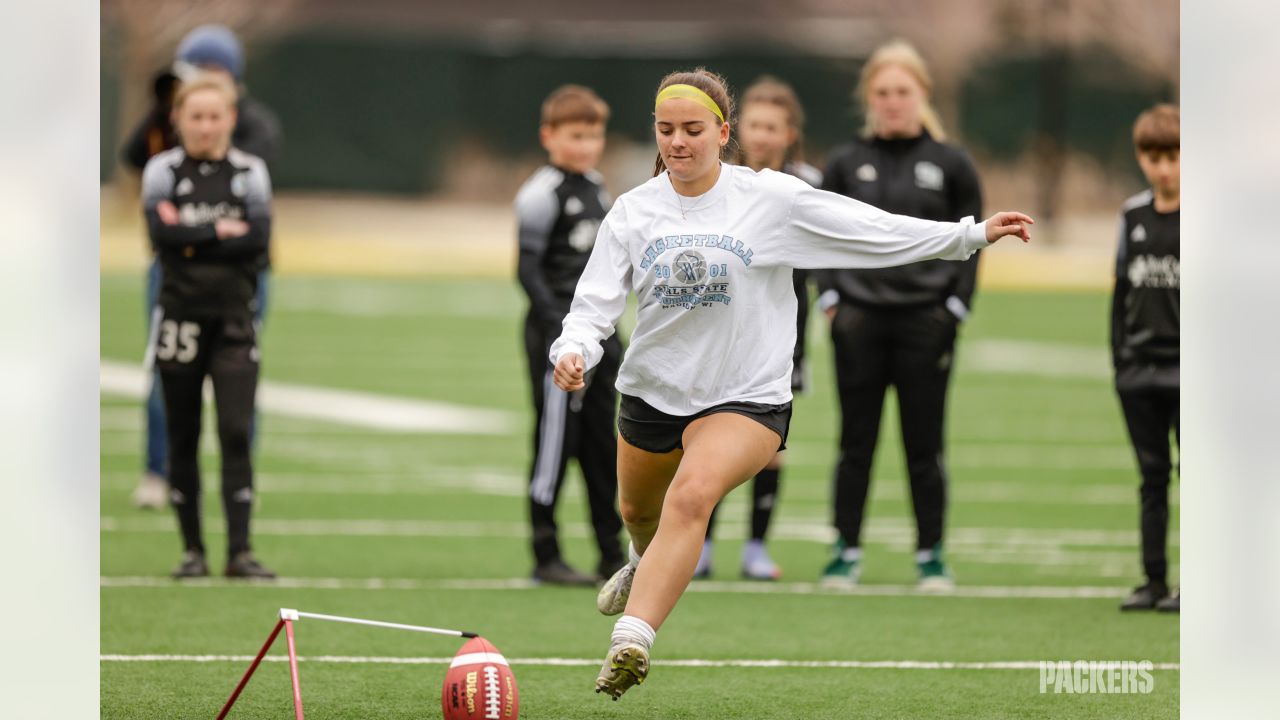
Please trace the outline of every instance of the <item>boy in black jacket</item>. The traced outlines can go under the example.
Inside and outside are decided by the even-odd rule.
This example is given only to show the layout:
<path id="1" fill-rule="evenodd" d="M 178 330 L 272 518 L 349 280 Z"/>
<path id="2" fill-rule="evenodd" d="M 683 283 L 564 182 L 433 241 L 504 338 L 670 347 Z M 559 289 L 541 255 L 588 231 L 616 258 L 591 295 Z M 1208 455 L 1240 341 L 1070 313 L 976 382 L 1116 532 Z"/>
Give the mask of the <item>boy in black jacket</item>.
<path id="1" fill-rule="evenodd" d="M 1122 610 L 1156 609 L 1178 613 L 1181 601 L 1177 591 L 1170 597 L 1167 582 L 1166 540 L 1168 525 L 1168 492 L 1172 467 L 1170 431 L 1176 443 L 1179 431 L 1179 218 L 1180 205 L 1179 160 L 1180 151 L 1179 112 L 1175 105 L 1161 104 L 1141 114 L 1135 124 L 1134 139 L 1138 161 L 1151 188 L 1127 200 L 1122 211 L 1111 322 L 1111 340 L 1116 386 L 1142 478 L 1140 493 L 1141 509 L 1142 560 L 1147 580 L 1121 606 Z"/>
<path id="2" fill-rule="evenodd" d="M 567 565 L 561 557 L 554 514 L 569 457 L 577 458 L 585 480 L 590 512 L 600 554 L 598 577 L 608 580 L 625 562 L 618 539 L 622 524 L 616 508 L 615 380 L 624 349 L 615 335 L 604 343 L 605 356 L 582 390 L 567 394 L 555 386 L 548 358 L 551 343 L 560 335 L 577 283 L 591 253 L 599 227 L 611 203 L 595 167 L 603 151 L 608 107 L 593 91 L 582 86 L 566 85 L 553 92 L 543 104 L 540 137 L 550 162 L 535 172 L 520 189 L 515 201 L 519 230 L 518 278 L 530 301 L 523 334 L 537 419 L 529 494 L 535 581 L 569 585 L 595 585 L 596 576 L 582 573 Z"/>

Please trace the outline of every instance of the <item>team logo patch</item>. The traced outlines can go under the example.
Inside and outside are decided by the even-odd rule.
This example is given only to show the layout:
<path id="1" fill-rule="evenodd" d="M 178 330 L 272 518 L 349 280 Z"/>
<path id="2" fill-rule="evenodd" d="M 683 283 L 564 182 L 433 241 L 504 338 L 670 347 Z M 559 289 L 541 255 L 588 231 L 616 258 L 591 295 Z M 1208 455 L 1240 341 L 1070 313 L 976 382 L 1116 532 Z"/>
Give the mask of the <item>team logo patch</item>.
<path id="1" fill-rule="evenodd" d="M 706 278 L 708 270 L 704 257 L 696 251 L 683 251 L 672 263 L 672 267 L 678 280 L 686 284 L 697 284 Z"/>
<path id="2" fill-rule="evenodd" d="M 208 176 L 213 174 L 218 169 L 215 165 L 207 162 L 203 162 L 198 165 L 198 172 L 203 176 Z"/>
<path id="3" fill-rule="evenodd" d="M 1147 232 L 1142 224 L 1137 224 L 1130 233 L 1130 240 L 1133 242 L 1144 242 L 1147 238 Z"/>
<path id="4" fill-rule="evenodd" d="M 873 182 L 877 180 L 878 176 L 877 172 L 874 166 L 869 163 L 867 163 L 860 166 L 856 171 L 856 176 L 858 180 L 865 182 Z"/>
<path id="5" fill-rule="evenodd" d="M 191 194 L 194 189 L 194 184 L 190 178 L 184 178 L 177 183 L 175 190 L 175 196 L 181 196 Z"/>
<path id="6" fill-rule="evenodd" d="M 585 209 L 585 205 L 579 198 L 570 196 L 565 204 L 564 211 L 566 215 L 574 215 L 582 213 Z"/>
<path id="7" fill-rule="evenodd" d="M 581 220 L 575 224 L 568 236 L 568 243 L 575 250 L 579 252 L 587 252 L 593 248 L 601 222 L 597 220 Z"/>
<path id="8" fill-rule="evenodd" d="M 230 189 L 233 195 L 237 197 L 243 197 L 247 194 L 248 186 L 247 176 L 244 174 L 237 174 L 232 177 L 230 184 Z"/>
<path id="9" fill-rule="evenodd" d="M 914 166 L 915 182 L 916 186 L 928 190 L 942 190 L 944 174 L 941 168 L 935 164 L 927 161 L 920 161 Z"/>
<path id="10" fill-rule="evenodd" d="M 1170 255 L 1161 256 L 1147 255 L 1137 255 L 1130 261 L 1127 272 L 1131 285 L 1136 288 L 1176 289 L 1180 288 L 1180 261 L 1178 257 Z"/>

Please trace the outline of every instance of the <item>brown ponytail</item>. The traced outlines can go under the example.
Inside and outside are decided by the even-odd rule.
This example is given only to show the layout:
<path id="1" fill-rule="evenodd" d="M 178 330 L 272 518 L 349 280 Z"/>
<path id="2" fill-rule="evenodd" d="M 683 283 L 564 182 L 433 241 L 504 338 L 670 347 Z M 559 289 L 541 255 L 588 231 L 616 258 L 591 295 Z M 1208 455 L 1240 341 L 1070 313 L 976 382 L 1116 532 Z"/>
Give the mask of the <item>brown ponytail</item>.
<path id="1" fill-rule="evenodd" d="M 668 86 L 679 84 L 691 85 L 706 93 L 716 104 L 725 118 L 724 122 L 733 122 L 735 109 L 732 96 L 729 91 L 727 81 L 721 76 L 699 66 L 692 71 L 679 71 L 671 73 L 663 78 L 655 94 L 659 93 Z M 656 159 L 654 173 L 655 177 L 667 169 L 659 151 Z M 731 138 L 729 143 L 721 150 L 721 159 L 732 156 L 731 146 L 736 142 Z"/>

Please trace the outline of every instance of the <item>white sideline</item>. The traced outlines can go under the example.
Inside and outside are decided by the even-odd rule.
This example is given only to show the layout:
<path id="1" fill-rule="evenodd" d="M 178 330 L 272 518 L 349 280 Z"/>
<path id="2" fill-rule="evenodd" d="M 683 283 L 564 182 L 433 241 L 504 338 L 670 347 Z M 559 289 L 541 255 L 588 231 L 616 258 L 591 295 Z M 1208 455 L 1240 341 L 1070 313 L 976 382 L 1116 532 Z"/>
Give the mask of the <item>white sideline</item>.
<path id="1" fill-rule="evenodd" d="M 863 585 L 853 588 L 826 588 L 812 582 L 768 583 L 741 581 L 698 581 L 688 586 L 689 593 L 749 593 L 753 594 L 947 597 L 1001 599 L 1111 599 L 1123 597 L 1129 592 L 1127 588 L 1102 586 L 975 586 L 957 585 L 952 591 L 944 593 L 923 593 L 911 585 Z M 526 578 L 465 579 L 351 578 L 319 578 L 283 577 L 269 582 L 250 582 L 217 578 L 191 579 L 178 582 L 166 577 L 142 576 L 104 576 L 100 578 L 100 588 L 223 588 L 373 590 L 510 591 L 539 588 L 538 583 Z"/>
<path id="2" fill-rule="evenodd" d="M 723 668 L 812 668 L 859 669 L 960 670 L 1038 670 L 1041 666 L 1040 661 L 1014 661 L 972 662 L 892 660 L 870 661 L 847 660 L 817 661 L 770 659 L 685 659 L 681 660 L 653 660 L 654 665 L 674 667 Z M 220 655 L 102 654 L 99 662 L 181 662 L 202 663 L 225 662 L 248 663 L 255 658 L 250 655 Z M 446 665 L 453 662 L 453 657 L 299 656 L 298 662 L 353 664 Z M 511 666 L 595 666 L 601 662 L 597 659 L 581 658 L 513 658 L 508 660 Z M 1153 663 L 1153 670 L 1180 671 L 1180 663 Z M 287 656 L 269 655 L 263 659 L 270 662 L 288 662 Z"/>
<path id="3" fill-rule="evenodd" d="M 254 520 L 254 532 L 262 535 L 317 536 L 528 538 L 528 527 L 521 522 L 427 520 L 265 518 Z M 1058 528 L 999 528 L 959 527 L 948 530 L 947 545 L 954 552 L 977 546 L 984 551 L 990 551 L 989 545 L 999 545 L 1008 550 L 1035 550 L 1060 548 L 1064 546 L 1079 548 L 1107 547 L 1127 550 L 1138 545 L 1139 537 L 1137 531 Z M 825 519 L 782 518 L 775 522 L 773 536 L 777 539 L 831 543 L 835 533 Z M 100 516 L 101 532 L 168 533 L 174 532 L 174 520 L 163 516 Z M 872 522 L 866 531 L 870 542 L 901 543 L 914 540 L 915 530 L 904 521 L 882 521 Z M 562 531 L 566 537 L 590 537 L 590 528 L 585 522 L 566 522 Z M 740 532 L 742 523 L 724 522 L 724 532 Z M 1174 532 L 1169 541 L 1172 546 L 1179 546 L 1179 536 Z"/>
<path id="4" fill-rule="evenodd" d="M 513 412 L 469 407 L 454 404 L 308 386 L 264 380 L 258 385 L 257 407 L 264 412 L 389 431 L 453 434 L 507 435 L 518 431 L 520 424 Z M 133 365 L 103 359 L 100 364 L 100 388 L 102 393 L 143 399 L 149 387 L 147 375 L 139 364 Z"/>

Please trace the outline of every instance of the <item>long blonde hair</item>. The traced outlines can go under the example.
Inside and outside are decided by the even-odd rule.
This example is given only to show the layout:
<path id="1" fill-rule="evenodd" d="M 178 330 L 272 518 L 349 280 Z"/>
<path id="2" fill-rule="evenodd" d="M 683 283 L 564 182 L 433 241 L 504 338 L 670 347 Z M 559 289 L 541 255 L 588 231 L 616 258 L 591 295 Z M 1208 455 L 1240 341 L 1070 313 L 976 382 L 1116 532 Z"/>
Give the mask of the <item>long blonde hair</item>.
<path id="1" fill-rule="evenodd" d="M 944 141 L 947 135 L 936 112 L 929 101 L 933 85 L 926 63 L 914 46 L 904 40 L 898 39 L 881 46 L 874 52 L 862 68 L 857 92 L 857 96 L 864 112 L 865 120 L 863 131 L 864 137 L 873 137 L 878 134 L 877 120 L 869 110 L 868 96 L 872 78 L 881 70 L 890 66 L 900 67 L 912 75 L 924 90 L 924 98 L 921 103 L 920 115 L 923 126 L 935 140 Z"/>

